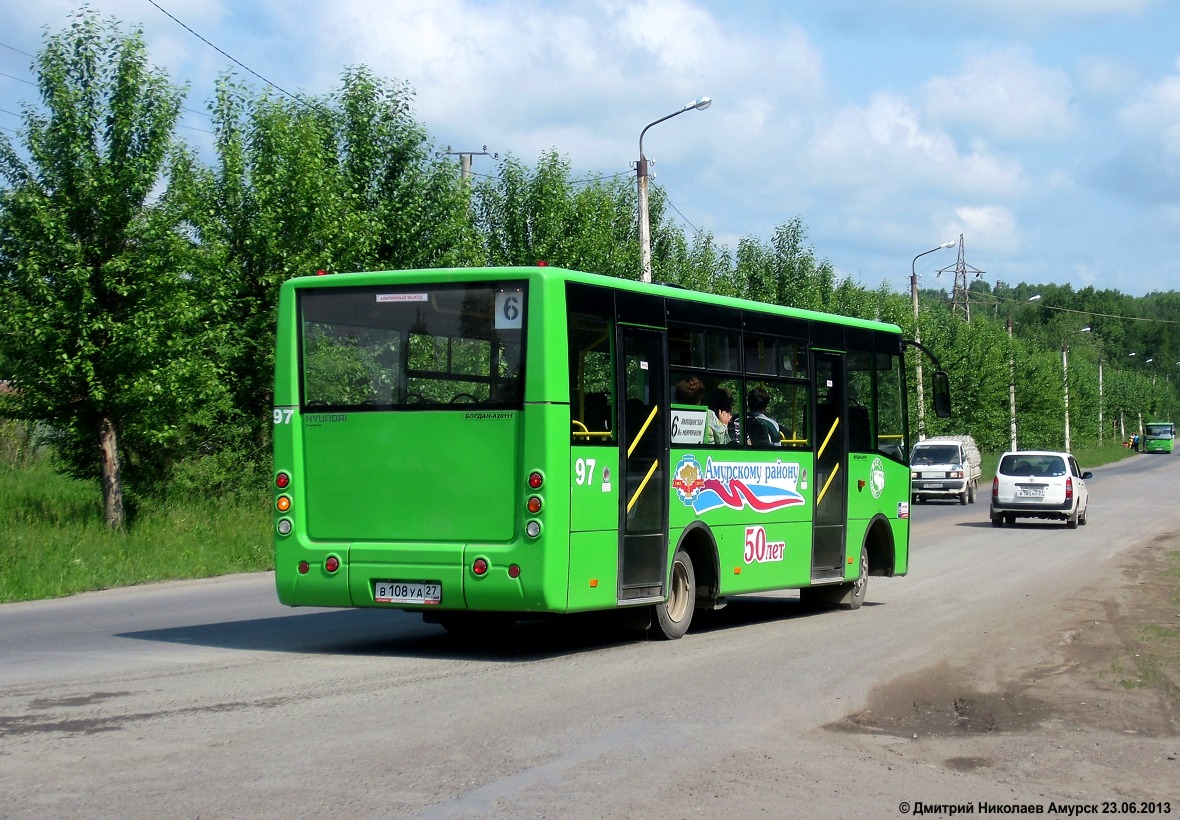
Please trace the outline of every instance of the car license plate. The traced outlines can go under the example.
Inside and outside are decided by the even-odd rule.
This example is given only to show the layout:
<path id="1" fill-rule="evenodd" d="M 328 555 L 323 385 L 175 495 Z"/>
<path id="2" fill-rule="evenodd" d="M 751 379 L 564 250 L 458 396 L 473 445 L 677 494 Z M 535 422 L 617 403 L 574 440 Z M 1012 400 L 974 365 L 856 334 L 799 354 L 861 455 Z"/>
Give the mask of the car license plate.
<path id="1" fill-rule="evenodd" d="M 943 489 L 944 484 L 940 483 L 929 483 L 929 482 L 925 485 L 925 489 Z"/>
<path id="2" fill-rule="evenodd" d="M 403 581 L 374 581 L 374 598 L 376 602 L 430 605 L 437 605 L 441 603 L 441 584 L 437 582 Z"/>
<path id="3" fill-rule="evenodd" d="M 1027 498 L 1043 498 L 1045 495 L 1045 488 L 1041 487 L 1036 487 L 1034 488 L 1018 488 L 1016 492 L 1016 497 Z"/>

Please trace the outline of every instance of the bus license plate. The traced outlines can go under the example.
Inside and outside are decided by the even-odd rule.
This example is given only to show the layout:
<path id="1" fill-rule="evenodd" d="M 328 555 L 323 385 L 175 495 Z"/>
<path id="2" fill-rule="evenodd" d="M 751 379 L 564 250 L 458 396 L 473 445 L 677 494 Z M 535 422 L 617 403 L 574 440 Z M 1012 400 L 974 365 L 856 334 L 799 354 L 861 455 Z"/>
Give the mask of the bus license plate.
<path id="1" fill-rule="evenodd" d="M 441 584 L 437 582 L 401 581 L 374 581 L 374 598 L 376 602 L 429 605 L 437 605 L 441 603 Z"/>

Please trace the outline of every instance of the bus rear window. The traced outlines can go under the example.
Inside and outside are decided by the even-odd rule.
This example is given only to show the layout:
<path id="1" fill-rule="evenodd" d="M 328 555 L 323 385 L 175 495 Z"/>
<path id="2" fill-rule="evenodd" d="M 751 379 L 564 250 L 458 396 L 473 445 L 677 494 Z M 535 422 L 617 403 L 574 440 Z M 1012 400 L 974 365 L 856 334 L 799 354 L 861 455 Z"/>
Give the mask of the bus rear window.
<path id="1" fill-rule="evenodd" d="M 528 288 L 524 282 L 481 283 L 302 290 L 299 296 L 302 406 L 318 410 L 465 409 L 475 406 L 518 409 L 522 406 L 525 318 Z"/>

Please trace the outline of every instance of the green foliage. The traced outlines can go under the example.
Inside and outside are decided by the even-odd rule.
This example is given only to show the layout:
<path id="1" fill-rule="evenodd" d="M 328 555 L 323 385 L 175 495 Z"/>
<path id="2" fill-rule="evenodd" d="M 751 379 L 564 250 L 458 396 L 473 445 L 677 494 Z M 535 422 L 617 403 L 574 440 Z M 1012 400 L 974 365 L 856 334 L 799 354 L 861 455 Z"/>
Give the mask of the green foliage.
<path id="1" fill-rule="evenodd" d="M 200 343 L 205 307 L 185 275 L 190 247 L 168 198 L 152 194 L 164 180 L 183 93 L 150 67 L 140 32 L 121 34 L 113 23 L 82 12 L 65 32 L 49 38 L 37 61 L 39 89 L 47 114 L 26 107 L 23 134 L 28 163 L 6 135 L 0 139 L 0 173 L 8 183 L 0 201 L 0 295 L 6 309 L 0 316 L 0 356 L 10 363 L 13 391 L 4 401 L 6 415 L 46 422 L 66 468 L 73 476 L 96 477 L 102 472 L 108 525 L 122 526 L 121 482 L 150 484 L 148 465 L 164 462 L 186 414 L 201 415 L 216 399 L 217 370 Z M 113 455 L 104 460 L 100 444 Z"/>
<path id="2" fill-rule="evenodd" d="M 595 181 L 579 185 L 570 178 L 570 160 L 552 151 L 542 155 L 534 171 L 510 155 L 499 162 L 497 177 L 479 182 L 473 193 L 474 225 L 483 239 L 487 265 L 534 265 L 539 262 L 624 278 L 638 278 L 637 220 L 629 190 L 617 180 Z"/>

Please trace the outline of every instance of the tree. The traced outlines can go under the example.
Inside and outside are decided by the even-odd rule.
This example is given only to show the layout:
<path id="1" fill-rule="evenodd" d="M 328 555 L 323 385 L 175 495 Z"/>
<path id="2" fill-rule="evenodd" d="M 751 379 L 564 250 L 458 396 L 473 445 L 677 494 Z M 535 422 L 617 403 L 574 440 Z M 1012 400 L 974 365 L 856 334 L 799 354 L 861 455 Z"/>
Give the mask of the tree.
<path id="1" fill-rule="evenodd" d="M 383 269 L 479 264 L 482 260 L 468 211 L 468 195 L 448 164 L 432 161 L 425 130 L 411 118 L 409 88 L 381 82 L 363 67 L 344 72 L 340 89 L 321 98 L 296 99 L 251 91 L 228 76 L 220 80 L 212 106 L 217 162 L 213 170 L 194 165 L 176 182 L 193 215 L 192 233 L 205 254 L 199 282 L 223 332 L 218 358 L 224 363 L 233 400 L 234 416 L 219 432 L 218 446 L 262 453 L 267 446 L 272 392 L 274 327 L 279 288 L 291 276 Z"/>
<path id="2" fill-rule="evenodd" d="M 510 155 L 500 162 L 496 178 L 483 181 L 475 189 L 473 200 L 475 225 L 485 244 L 486 263 L 494 265 L 533 265 L 539 262 L 635 280 L 639 275 L 639 251 L 634 206 L 635 195 L 626 184 L 614 179 L 577 183 L 571 179 L 569 159 L 553 151 L 543 154 L 534 170 Z"/>
<path id="3" fill-rule="evenodd" d="M 164 186 L 183 92 L 149 65 L 141 32 L 121 33 L 114 23 L 83 10 L 62 33 L 50 37 L 36 59 L 37 84 L 45 111 L 26 105 L 22 132 L 27 162 L 8 136 L 0 137 L 0 172 L 8 184 L 0 202 L 0 353 L 10 363 L 14 390 L 7 398 L 8 415 L 44 422 L 51 427 L 59 451 L 71 475 L 100 477 L 105 521 L 111 529 L 125 526 L 124 483 L 183 416 L 184 398 L 212 383 L 210 366 L 193 339 L 202 309 L 185 278 L 191 250 L 174 207 L 155 193 Z"/>

